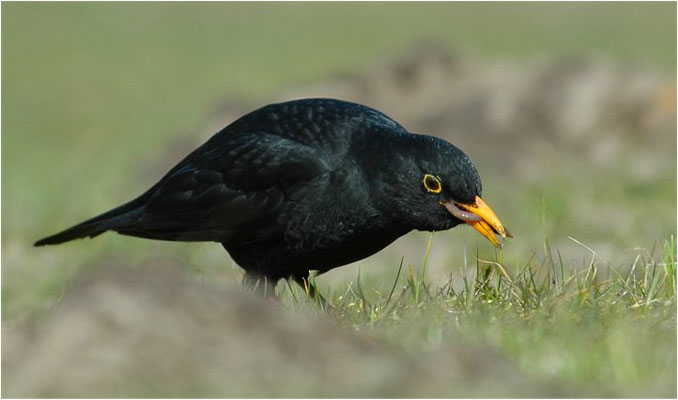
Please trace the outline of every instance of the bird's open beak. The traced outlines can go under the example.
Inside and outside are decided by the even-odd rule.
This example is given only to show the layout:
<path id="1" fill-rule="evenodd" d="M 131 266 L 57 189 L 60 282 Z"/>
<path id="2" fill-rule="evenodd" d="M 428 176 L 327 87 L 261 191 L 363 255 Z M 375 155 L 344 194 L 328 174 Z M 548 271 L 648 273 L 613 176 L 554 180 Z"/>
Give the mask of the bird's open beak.
<path id="1" fill-rule="evenodd" d="M 496 247 L 501 249 L 501 242 L 497 239 L 496 235 L 503 236 L 501 238 L 514 237 L 503 225 L 492 209 L 477 195 L 473 204 L 464 204 L 451 201 L 441 203 L 448 209 L 448 211 L 456 217 L 464 221 L 470 225 L 477 231 L 486 238 Z"/>

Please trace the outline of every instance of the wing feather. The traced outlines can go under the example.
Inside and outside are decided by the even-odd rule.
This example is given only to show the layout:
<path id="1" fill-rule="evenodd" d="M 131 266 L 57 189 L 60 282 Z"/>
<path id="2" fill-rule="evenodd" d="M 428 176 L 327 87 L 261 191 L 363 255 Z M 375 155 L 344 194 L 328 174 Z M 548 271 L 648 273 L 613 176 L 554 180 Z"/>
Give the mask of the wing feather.
<path id="1" fill-rule="evenodd" d="M 255 132 L 237 134 L 214 143 L 208 142 L 189 156 L 165 176 L 154 188 L 135 223 L 117 230 L 122 233 L 138 236 L 170 240 L 213 241 L 226 241 L 236 236 L 248 241 L 269 237 L 277 232 L 282 232 L 283 226 L 275 228 L 285 200 L 285 192 L 297 186 L 306 184 L 329 170 L 318 155 L 319 150 L 276 135 Z"/>

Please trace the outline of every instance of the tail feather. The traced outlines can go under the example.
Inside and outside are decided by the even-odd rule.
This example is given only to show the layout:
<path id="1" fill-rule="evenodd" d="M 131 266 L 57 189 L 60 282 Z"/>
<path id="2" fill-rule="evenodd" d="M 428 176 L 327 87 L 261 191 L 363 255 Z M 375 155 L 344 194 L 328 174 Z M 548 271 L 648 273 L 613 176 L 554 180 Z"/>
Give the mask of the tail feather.
<path id="1" fill-rule="evenodd" d="M 76 239 L 88 237 L 92 238 L 105 232 L 105 230 L 99 229 L 100 224 L 95 222 L 90 224 L 79 224 L 56 234 L 41 239 L 34 243 L 34 246 L 55 245 Z"/>
<path id="2" fill-rule="evenodd" d="M 139 204 L 141 199 L 138 199 L 100 215 L 85 221 L 56 234 L 41 239 L 34 243 L 34 246 L 54 245 L 81 238 L 89 237 L 91 238 L 99 235 L 109 230 L 116 230 L 127 226 L 134 221 L 141 212 L 143 204 Z"/>

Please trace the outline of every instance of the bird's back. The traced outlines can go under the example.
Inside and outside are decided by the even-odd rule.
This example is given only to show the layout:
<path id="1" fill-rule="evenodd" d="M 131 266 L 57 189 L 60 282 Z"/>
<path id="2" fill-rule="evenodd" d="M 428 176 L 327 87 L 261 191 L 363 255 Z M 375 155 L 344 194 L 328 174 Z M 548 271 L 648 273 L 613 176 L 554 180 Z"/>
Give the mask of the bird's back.
<path id="1" fill-rule="evenodd" d="M 119 207 L 38 242 L 37 244 L 54 244 L 81 237 L 97 235 L 107 230 L 113 230 L 123 234 L 161 240 L 204 241 L 251 243 L 280 237 L 290 224 L 298 224 L 294 211 L 314 212 L 330 205 L 320 205 L 332 198 L 328 192 L 333 184 L 338 189 L 348 175 L 355 186 L 358 182 L 349 154 L 357 136 L 361 137 L 373 130 L 392 130 L 396 132 L 406 132 L 402 127 L 379 111 L 358 104 L 330 99 L 305 99 L 269 105 L 246 114 L 217 133 L 181 161 L 140 197 Z M 336 219 L 342 215 L 322 213 Z M 306 202 L 315 206 L 298 207 Z"/>
<path id="2" fill-rule="evenodd" d="M 328 151 L 334 152 L 349 141 L 354 133 L 360 134 L 367 133 L 373 129 L 384 129 L 394 131 L 407 132 L 403 127 L 381 112 L 360 104 L 332 99 L 320 98 L 312 98 L 271 104 L 246 114 L 225 128 L 215 136 L 236 134 L 240 132 L 261 131 L 295 141 L 301 144 Z"/>

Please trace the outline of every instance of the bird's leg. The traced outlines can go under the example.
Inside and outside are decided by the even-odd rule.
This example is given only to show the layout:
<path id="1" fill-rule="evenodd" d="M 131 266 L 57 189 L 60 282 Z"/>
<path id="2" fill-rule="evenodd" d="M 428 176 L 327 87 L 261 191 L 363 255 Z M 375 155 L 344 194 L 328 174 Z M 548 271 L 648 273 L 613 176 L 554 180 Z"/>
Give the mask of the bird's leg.
<path id="1" fill-rule="evenodd" d="M 276 281 L 264 275 L 255 272 L 247 271 L 243 277 L 242 283 L 245 288 L 253 293 L 262 297 L 269 298 L 275 297 L 275 289 Z"/>
<path id="2" fill-rule="evenodd" d="M 292 276 L 294 281 L 302 287 L 307 295 L 312 298 L 316 298 L 315 297 L 317 293 L 315 286 L 316 285 L 312 285 L 309 279 L 309 275 L 301 274 L 296 274 Z"/>
<path id="3" fill-rule="evenodd" d="M 306 293 L 310 298 L 318 301 L 322 308 L 324 310 L 328 308 L 329 304 L 326 300 L 317 290 L 315 284 L 310 281 L 310 273 L 305 274 L 296 274 L 292 275 L 292 279 L 303 288 Z"/>

